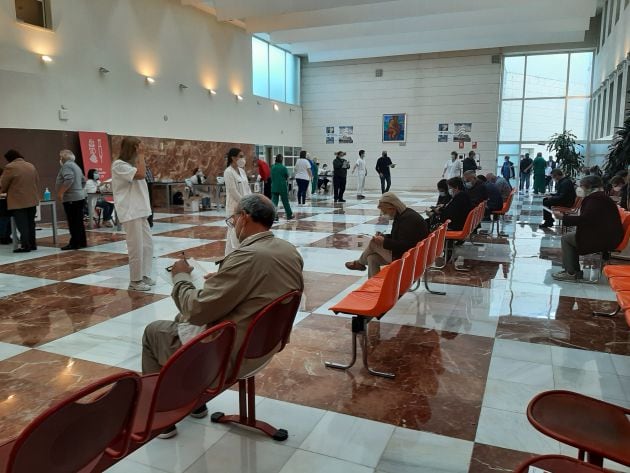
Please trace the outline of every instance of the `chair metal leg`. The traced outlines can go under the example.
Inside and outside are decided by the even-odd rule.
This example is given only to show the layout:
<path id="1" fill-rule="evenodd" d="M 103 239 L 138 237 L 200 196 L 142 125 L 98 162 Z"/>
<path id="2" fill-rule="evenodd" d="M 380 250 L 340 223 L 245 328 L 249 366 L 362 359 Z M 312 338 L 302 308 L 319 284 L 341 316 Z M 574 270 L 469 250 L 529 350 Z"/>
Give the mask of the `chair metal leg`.
<path id="1" fill-rule="evenodd" d="M 383 372 L 374 370 L 369 367 L 368 360 L 368 340 L 367 325 L 366 330 L 361 336 L 362 340 L 362 356 L 363 364 L 369 373 L 375 376 L 385 377 L 383 378 L 392 379 L 396 376 L 392 373 Z"/>
<path id="2" fill-rule="evenodd" d="M 357 356 L 357 332 L 353 331 L 352 336 L 352 358 L 349 364 L 343 364 L 334 362 L 326 361 L 324 366 L 335 369 L 346 370 L 350 368 L 355 364 Z"/>
<path id="3" fill-rule="evenodd" d="M 419 279 L 415 282 L 415 285 L 408 291 L 412 292 L 415 292 L 420 286 L 422 278 L 422 274 Z"/>
<path id="4" fill-rule="evenodd" d="M 439 295 L 446 295 L 446 292 L 438 291 L 431 290 L 428 283 L 428 279 L 427 270 L 425 270 L 424 275 L 424 280 L 425 288 L 429 293 Z"/>
<path id="5" fill-rule="evenodd" d="M 232 423 L 241 425 L 258 430 L 262 432 L 277 441 L 285 441 L 288 437 L 288 432 L 284 429 L 278 429 L 265 422 L 256 419 L 255 406 L 255 377 L 253 376 L 245 380 L 239 380 L 239 415 L 226 415 L 222 412 L 216 412 L 212 414 L 211 421 L 215 423 Z"/>
<path id="6" fill-rule="evenodd" d="M 608 313 L 609 312 L 593 311 L 592 314 L 593 316 L 608 317 L 614 317 L 620 312 L 621 308 L 617 303 L 617 307 L 615 311 Z"/>

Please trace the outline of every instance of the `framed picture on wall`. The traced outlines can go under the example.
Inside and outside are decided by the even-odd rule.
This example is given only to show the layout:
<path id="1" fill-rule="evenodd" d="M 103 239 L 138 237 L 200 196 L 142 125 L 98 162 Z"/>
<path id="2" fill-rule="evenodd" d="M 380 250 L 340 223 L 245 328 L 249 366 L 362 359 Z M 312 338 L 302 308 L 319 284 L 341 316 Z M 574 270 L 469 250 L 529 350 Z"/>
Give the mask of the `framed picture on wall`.
<path id="1" fill-rule="evenodd" d="M 406 113 L 399 113 L 395 114 L 383 114 L 382 126 L 383 142 L 406 142 Z"/>

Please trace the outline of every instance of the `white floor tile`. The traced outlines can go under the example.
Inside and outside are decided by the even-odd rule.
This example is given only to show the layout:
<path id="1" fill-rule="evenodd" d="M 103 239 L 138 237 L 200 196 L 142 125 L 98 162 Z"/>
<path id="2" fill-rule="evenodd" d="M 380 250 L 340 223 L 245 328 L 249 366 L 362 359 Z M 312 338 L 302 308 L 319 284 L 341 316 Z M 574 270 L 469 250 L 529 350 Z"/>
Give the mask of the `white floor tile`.
<path id="1" fill-rule="evenodd" d="M 610 354 L 606 353 L 575 349 L 555 346 L 551 347 L 553 364 L 554 366 L 558 366 L 602 373 L 608 373 L 615 374 L 616 371 Z"/>
<path id="2" fill-rule="evenodd" d="M 551 364 L 552 360 L 551 353 L 551 347 L 547 345 L 500 339 L 495 340 L 492 355 L 505 358 L 542 364 Z"/>
<path id="3" fill-rule="evenodd" d="M 611 359 L 618 375 L 623 376 L 630 376 L 630 356 L 612 354 Z"/>
<path id="4" fill-rule="evenodd" d="M 31 348 L 13 344 L 2 342 L 0 342 L 0 360 L 7 359 L 29 350 Z"/>
<path id="5" fill-rule="evenodd" d="M 56 283 L 58 281 L 53 280 L 22 276 L 13 274 L 8 274 L 0 273 L 0 298 L 26 291 L 36 288 L 45 286 Z"/>
<path id="6" fill-rule="evenodd" d="M 280 471 L 280 473 L 373 473 L 373 469 L 365 466 L 359 465 L 327 456 L 306 451 L 298 450 L 289 460 L 285 466 Z"/>
<path id="7" fill-rule="evenodd" d="M 524 384 L 492 379 L 487 380 L 482 406 L 486 407 L 524 414 L 526 413 L 527 407 L 532 398 L 544 390 L 539 386 L 535 386 Z"/>
<path id="8" fill-rule="evenodd" d="M 620 382 L 620 378 L 615 374 L 604 373 L 554 366 L 554 380 L 556 389 L 564 389 L 574 391 L 589 396 L 601 398 L 625 400 L 626 396 Z"/>
<path id="9" fill-rule="evenodd" d="M 207 244 L 215 240 L 185 238 L 165 237 L 155 234 L 152 238 L 153 242 L 154 256 L 161 256 L 172 253 L 183 251 L 187 249 Z M 127 250 L 126 241 L 118 241 L 88 248 L 84 251 L 95 251 L 116 253 L 123 254 L 127 254 Z"/>
<path id="10" fill-rule="evenodd" d="M 334 233 L 314 232 L 290 230 L 274 230 L 273 232 L 276 237 L 283 239 L 291 243 L 296 246 L 306 246 L 310 244 L 328 237 Z"/>
<path id="11" fill-rule="evenodd" d="M 541 387 L 541 389 L 549 389 L 553 388 L 553 370 L 551 365 L 523 361 L 493 356 L 491 360 L 488 376 L 489 379 L 493 379 L 518 383 Z"/>
<path id="12" fill-rule="evenodd" d="M 166 471 L 159 469 L 150 467 L 130 460 L 126 458 L 121 461 L 115 465 L 105 471 L 108 473 L 163 473 Z"/>

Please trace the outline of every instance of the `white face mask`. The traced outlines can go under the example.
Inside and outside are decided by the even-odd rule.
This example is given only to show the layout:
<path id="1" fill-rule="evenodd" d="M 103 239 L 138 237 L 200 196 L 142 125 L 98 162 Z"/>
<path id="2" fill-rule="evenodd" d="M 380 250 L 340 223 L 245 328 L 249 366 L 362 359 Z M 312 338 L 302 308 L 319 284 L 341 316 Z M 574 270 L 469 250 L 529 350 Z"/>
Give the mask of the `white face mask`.
<path id="1" fill-rule="evenodd" d="M 447 193 L 443 191 L 440 191 L 439 194 L 440 197 L 443 197 L 447 195 Z"/>
<path id="2" fill-rule="evenodd" d="M 244 168 L 246 164 L 246 159 L 244 158 L 239 158 L 237 161 L 237 166 L 240 168 Z"/>
<path id="3" fill-rule="evenodd" d="M 59 162 L 60 166 L 63 166 L 64 162 L 64 161 L 60 159 Z"/>
<path id="4" fill-rule="evenodd" d="M 94 173 L 94 180 L 98 180 L 100 176 L 98 173 Z"/>
<path id="5" fill-rule="evenodd" d="M 448 192 L 451 197 L 454 197 L 455 195 L 455 190 L 451 188 L 450 189 L 449 187 Z"/>
<path id="6" fill-rule="evenodd" d="M 576 193 L 577 197 L 582 198 L 586 197 L 587 195 L 587 193 L 584 188 L 580 187 L 578 187 L 576 191 Z"/>

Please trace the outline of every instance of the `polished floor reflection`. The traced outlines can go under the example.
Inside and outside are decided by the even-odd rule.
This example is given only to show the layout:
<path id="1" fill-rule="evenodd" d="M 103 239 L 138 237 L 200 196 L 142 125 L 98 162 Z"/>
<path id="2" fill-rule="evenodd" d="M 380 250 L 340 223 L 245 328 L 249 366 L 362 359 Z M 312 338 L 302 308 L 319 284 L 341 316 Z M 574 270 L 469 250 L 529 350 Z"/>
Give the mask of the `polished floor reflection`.
<path id="1" fill-rule="evenodd" d="M 327 309 L 366 279 L 364 274 L 347 270 L 343 262 L 358 257 L 375 231 L 385 231 L 389 223 L 375 209 L 378 194 L 371 193 L 362 201 L 349 199 L 343 207 L 333 206 L 329 198 L 318 197 L 295 210 L 296 220 L 286 221 L 283 210 L 273 232 L 295 245 L 304 257 L 306 290 L 289 345 L 257 376 L 258 416 L 289 430 L 289 439 L 281 444 L 239 428 L 212 424 L 206 419 L 186 419 L 173 440 L 155 440 L 110 470 L 121 473 L 209 472 L 330 473 L 468 472 L 483 473 L 512 470 L 519 462 L 536 453 L 575 453 L 534 430 L 527 421 L 524 410 L 534 394 L 550 388 L 569 389 L 630 407 L 630 330 L 621 318 L 593 318 L 591 311 L 614 309 L 614 293 L 590 270 L 598 261 L 585 261 L 592 284 L 559 283 L 550 276 L 561 268 L 559 231 L 537 229 L 542 217 L 541 198 L 520 195 L 501 228 L 501 236 L 488 234 L 489 224 L 471 242 L 455 249 L 456 264 L 429 273 L 430 285 L 448 295 L 430 294 L 422 287 L 405 295 L 380 322 L 370 323 L 371 362 L 376 369 L 395 372 L 395 380 L 370 377 L 359 364 L 347 372 L 325 369 L 324 361 L 348 361 L 351 347 L 350 318 L 333 314 Z M 0 440 L 14 436 L 39 413 L 66 393 L 114 371 L 140 368 L 141 335 L 145 326 L 153 320 L 173 318 L 177 311 L 170 297 L 170 275 L 164 270 L 183 252 L 193 261 L 195 280 L 201 284 L 204 273 L 217 271 L 214 262 L 223 257 L 226 231 L 223 212 L 186 213 L 180 208 L 164 208 L 155 215 L 154 237 L 156 286 L 148 293 L 128 292 L 128 269 L 124 234 L 108 227 L 88 231 L 88 249 L 62 252 L 57 248 L 68 242 L 67 230 L 62 229 L 55 245 L 49 227 L 38 230 L 38 251 L 16 256 L 7 245 L 0 248 Z M 399 194 L 409 206 L 420 211 L 435 203 L 435 194 L 403 192 Z M 237 411 L 237 394 L 230 390 L 211 402 L 210 411 Z"/>

